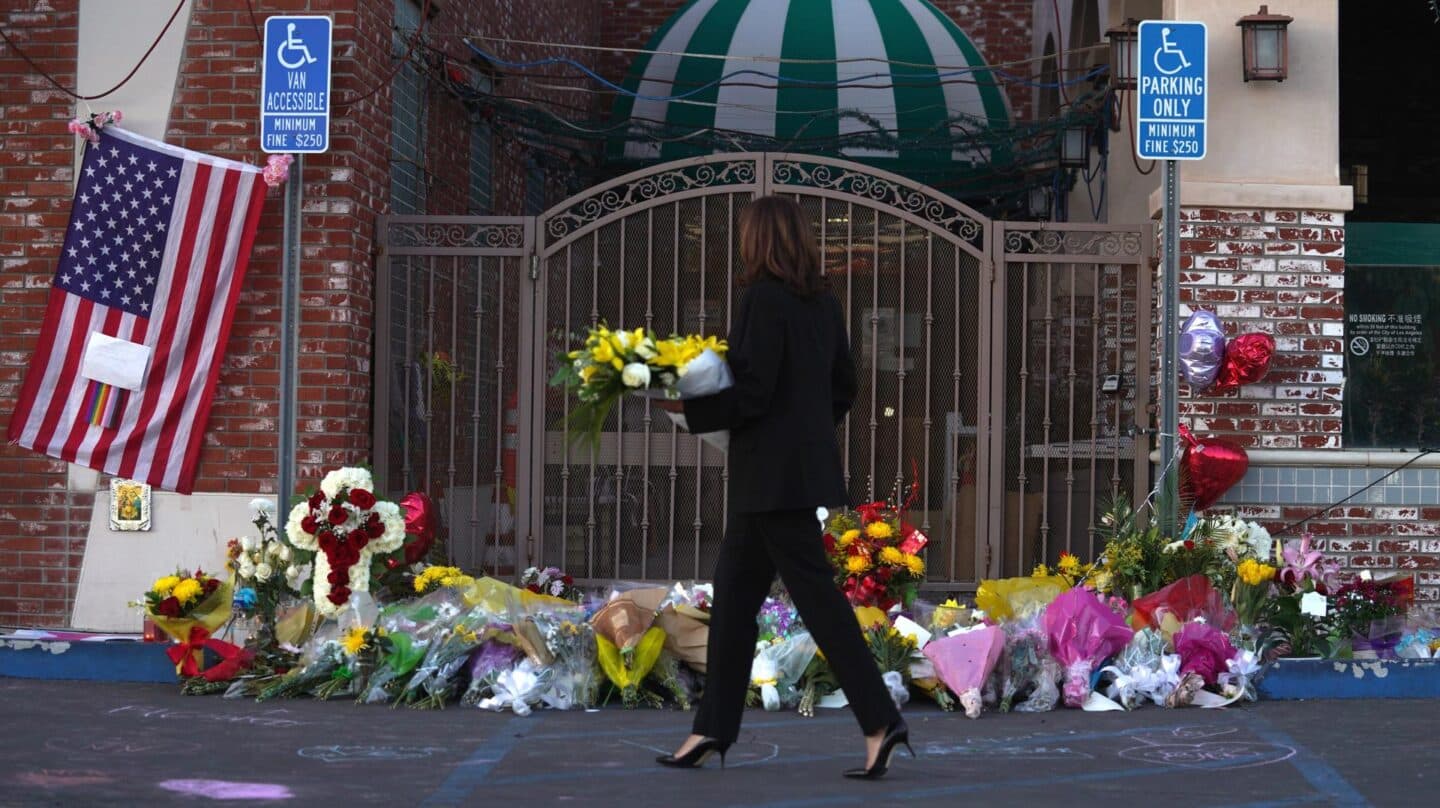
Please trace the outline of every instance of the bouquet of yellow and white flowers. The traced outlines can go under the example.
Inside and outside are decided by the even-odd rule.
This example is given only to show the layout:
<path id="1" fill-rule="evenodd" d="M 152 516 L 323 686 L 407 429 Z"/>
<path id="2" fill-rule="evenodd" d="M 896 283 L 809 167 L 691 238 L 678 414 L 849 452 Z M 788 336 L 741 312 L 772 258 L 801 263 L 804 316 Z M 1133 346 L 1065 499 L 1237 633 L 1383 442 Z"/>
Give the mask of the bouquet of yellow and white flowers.
<path id="1" fill-rule="evenodd" d="M 605 421 L 618 399 L 627 392 L 676 399 L 709 395 L 733 385 L 733 376 L 723 360 L 728 347 L 724 340 L 696 335 L 659 338 L 649 329 L 613 330 L 601 325 L 590 330 L 582 347 L 559 356 L 559 368 L 550 381 L 551 385 L 575 390 L 580 403 L 569 415 L 567 429 L 573 439 L 587 438 L 596 446 Z"/>

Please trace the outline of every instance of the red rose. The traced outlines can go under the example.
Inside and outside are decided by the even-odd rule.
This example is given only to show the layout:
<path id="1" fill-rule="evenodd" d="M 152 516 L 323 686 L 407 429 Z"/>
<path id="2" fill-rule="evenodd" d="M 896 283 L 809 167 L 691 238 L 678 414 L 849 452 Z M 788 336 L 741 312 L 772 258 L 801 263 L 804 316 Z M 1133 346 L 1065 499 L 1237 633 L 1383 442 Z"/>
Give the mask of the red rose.
<path id="1" fill-rule="evenodd" d="M 385 527 L 382 521 L 378 515 L 372 514 L 370 519 L 367 525 L 366 530 L 370 538 L 374 539 L 383 536 L 385 532 Z"/>
<path id="2" fill-rule="evenodd" d="M 346 587 L 336 587 L 329 593 L 328 598 L 335 605 L 342 605 L 347 601 L 351 591 Z"/>
<path id="3" fill-rule="evenodd" d="M 833 554 L 836 548 L 836 541 L 832 534 L 826 533 L 823 537 L 824 546 L 827 554 Z"/>
<path id="4" fill-rule="evenodd" d="M 338 526 L 345 523 L 349 517 L 348 511 L 336 504 L 329 512 L 327 518 L 330 524 Z"/>
<path id="5" fill-rule="evenodd" d="M 332 569 L 327 577 L 327 581 L 333 586 L 343 584 L 346 578 L 338 569 Z"/>
<path id="6" fill-rule="evenodd" d="M 352 546 L 355 550 L 358 561 L 359 550 L 367 546 L 371 539 L 367 533 L 362 532 L 358 532 L 351 535 L 352 542 Z"/>
<path id="7" fill-rule="evenodd" d="M 1194 550 L 1196 545 L 1194 541 L 1190 540 L 1184 540 L 1184 548 L 1187 550 Z"/>
<path id="8" fill-rule="evenodd" d="M 206 595 L 213 593 L 220 585 L 220 580 L 213 578 L 205 580 L 204 587 L 204 591 Z"/>
<path id="9" fill-rule="evenodd" d="M 313 510 L 318 510 L 325 501 L 325 496 L 323 491 L 317 491 L 312 495 L 308 501 L 309 507 Z"/>
<path id="10" fill-rule="evenodd" d="M 348 491 L 348 499 L 350 502 L 363 510 L 367 510 L 371 508 L 375 505 L 377 500 L 373 493 L 365 489 L 355 488 Z"/>
<path id="11" fill-rule="evenodd" d="M 567 574 L 562 577 L 563 584 L 568 587 L 573 585 L 574 581 L 573 577 Z"/>
<path id="12" fill-rule="evenodd" d="M 181 614 L 181 606 L 177 598 L 172 596 L 164 599 L 155 608 L 155 613 L 166 617 L 178 618 Z"/>
<path id="13" fill-rule="evenodd" d="M 304 531 L 310 535 L 314 535 L 318 529 L 318 524 L 313 515 L 307 515 L 302 519 L 301 526 Z"/>
<path id="14" fill-rule="evenodd" d="M 537 594 L 541 592 L 541 588 L 536 584 L 531 584 L 527 585 L 527 589 L 532 592 Z"/>
<path id="15" fill-rule="evenodd" d="M 398 568 L 400 564 L 398 559 L 393 557 L 385 558 L 385 563 L 387 568 L 392 570 Z"/>

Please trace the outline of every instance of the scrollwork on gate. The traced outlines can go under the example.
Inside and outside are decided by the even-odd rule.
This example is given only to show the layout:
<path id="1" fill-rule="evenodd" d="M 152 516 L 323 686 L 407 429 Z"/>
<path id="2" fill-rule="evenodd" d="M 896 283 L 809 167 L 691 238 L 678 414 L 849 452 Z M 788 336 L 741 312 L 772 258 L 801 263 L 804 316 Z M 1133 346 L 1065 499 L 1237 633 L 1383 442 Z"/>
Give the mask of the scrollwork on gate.
<path id="1" fill-rule="evenodd" d="M 1011 229 L 1007 227 L 1003 242 L 1004 253 L 1019 255 L 1084 255 L 1114 257 L 1135 257 L 1140 255 L 1143 241 L 1139 232 L 1134 230 L 1085 230 Z"/>
<path id="2" fill-rule="evenodd" d="M 389 222 L 387 229 L 386 245 L 391 248 L 501 249 L 521 249 L 525 247 L 525 229 L 523 223 L 394 222 Z"/>
<path id="3" fill-rule="evenodd" d="M 637 177 L 627 182 L 599 189 L 595 193 L 580 199 L 563 211 L 550 217 L 545 224 L 546 235 L 552 244 L 582 228 L 604 218 L 640 204 L 680 193 L 730 186 L 752 186 L 756 180 L 757 168 L 755 159 L 738 159 L 678 166 L 666 171 Z"/>
<path id="4" fill-rule="evenodd" d="M 773 160 L 770 180 L 773 187 L 803 187 L 837 191 L 869 200 L 879 205 L 897 209 L 918 217 L 932 225 L 954 234 L 977 248 L 983 247 L 985 221 L 974 214 L 922 188 L 906 184 L 895 178 L 882 177 L 865 171 L 860 168 L 789 159 Z"/>

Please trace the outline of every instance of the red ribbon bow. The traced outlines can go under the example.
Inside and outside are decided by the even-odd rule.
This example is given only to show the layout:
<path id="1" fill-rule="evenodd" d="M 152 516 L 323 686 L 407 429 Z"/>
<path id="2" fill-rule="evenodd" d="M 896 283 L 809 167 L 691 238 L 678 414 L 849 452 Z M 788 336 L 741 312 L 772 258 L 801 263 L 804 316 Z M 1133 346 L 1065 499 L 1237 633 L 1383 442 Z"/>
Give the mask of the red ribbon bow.
<path id="1" fill-rule="evenodd" d="M 187 640 L 179 642 L 167 649 L 167 655 L 177 667 L 177 672 L 184 676 L 203 675 L 206 680 L 212 682 L 229 680 L 245 669 L 253 658 L 253 652 L 230 643 L 212 638 L 209 630 L 202 626 L 193 626 Z M 202 672 L 197 660 L 205 649 L 212 651 L 221 657 L 221 662 Z"/>

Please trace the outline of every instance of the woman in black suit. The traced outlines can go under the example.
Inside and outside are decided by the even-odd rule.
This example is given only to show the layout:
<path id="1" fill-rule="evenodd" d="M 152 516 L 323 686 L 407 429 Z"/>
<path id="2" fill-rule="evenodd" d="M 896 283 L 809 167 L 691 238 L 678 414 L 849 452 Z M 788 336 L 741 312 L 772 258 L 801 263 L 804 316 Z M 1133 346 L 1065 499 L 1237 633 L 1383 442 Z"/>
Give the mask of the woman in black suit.
<path id="1" fill-rule="evenodd" d="M 674 754 L 657 758 L 661 764 L 682 767 L 698 766 L 712 753 L 723 754 L 738 735 L 758 632 L 756 617 L 778 571 L 804 622 L 835 672 L 866 737 L 866 767 L 845 771 L 846 776 L 875 778 L 884 774 L 895 745 L 908 742 L 908 731 L 885 686 L 851 608 L 835 584 L 816 515 L 817 507 L 848 503 L 835 427 L 848 413 L 856 393 L 856 380 L 843 311 L 821 276 L 821 251 L 805 214 L 793 200 L 773 196 L 754 200 L 741 214 L 739 230 L 742 294 L 730 336 L 728 357 L 736 385 L 716 395 L 663 404 L 670 410 L 683 409 L 690 429 L 695 433 L 729 430 L 729 526 L 716 564 L 707 658 L 708 676 L 691 735 Z"/>

